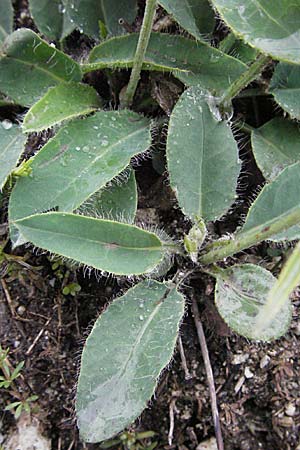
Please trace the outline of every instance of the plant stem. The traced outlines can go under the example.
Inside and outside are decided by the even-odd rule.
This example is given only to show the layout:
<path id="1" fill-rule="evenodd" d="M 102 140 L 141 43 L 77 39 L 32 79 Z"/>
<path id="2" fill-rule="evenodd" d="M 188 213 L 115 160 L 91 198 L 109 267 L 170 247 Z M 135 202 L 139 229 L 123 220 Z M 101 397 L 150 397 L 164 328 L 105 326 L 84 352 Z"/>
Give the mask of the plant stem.
<path id="1" fill-rule="evenodd" d="M 157 0 L 146 0 L 146 6 L 142 25 L 140 33 L 137 47 L 133 63 L 133 66 L 129 82 L 123 99 L 121 103 L 121 107 L 126 108 L 130 107 L 133 101 L 134 96 L 140 77 L 142 66 L 149 41 L 152 28 L 154 20 L 156 10 Z"/>
<path id="2" fill-rule="evenodd" d="M 210 250 L 199 258 L 200 263 L 205 264 L 211 264 L 230 256 L 244 249 L 248 248 L 265 240 L 299 223 L 300 221 L 300 207 L 298 206 L 288 211 L 289 212 L 247 231 L 239 233 L 232 239 L 228 241 L 218 241 L 210 247 Z"/>
<path id="3" fill-rule="evenodd" d="M 237 37 L 231 31 L 220 43 L 218 49 L 223 52 L 228 54 L 237 40 Z"/>
<path id="4" fill-rule="evenodd" d="M 196 299 L 193 295 L 192 302 L 192 310 L 195 324 L 198 336 L 206 372 L 210 395 L 211 405 L 212 412 L 215 432 L 218 450 L 224 450 L 223 438 L 222 437 L 221 427 L 218 409 L 214 379 L 213 373 L 210 361 L 209 354 L 207 346 L 204 332 L 200 317 L 199 311 Z"/>
<path id="5" fill-rule="evenodd" d="M 270 57 L 263 54 L 260 54 L 258 57 L 240 77 L 231 85 L 229 87 L 224 93 L 220 101 L 220 105 L 226 106 L 238 93 L 250 83 L 258 77 L 262 70 L 268 63 L 270 61 Z"/>

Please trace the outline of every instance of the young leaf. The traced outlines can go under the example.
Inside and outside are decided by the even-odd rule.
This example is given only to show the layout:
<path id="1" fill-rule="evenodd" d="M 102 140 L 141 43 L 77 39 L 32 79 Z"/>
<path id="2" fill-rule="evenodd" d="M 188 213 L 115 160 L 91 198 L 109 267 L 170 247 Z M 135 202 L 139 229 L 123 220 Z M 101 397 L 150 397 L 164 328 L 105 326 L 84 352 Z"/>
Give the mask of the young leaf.
<path id="1" fill-rule="evenodd" d="M 97 442 L 108 439 L 121 431 L 139 416 L 154 393 L 158 377 L 163 369 L 169 362 L 172 356 L 178 333 L 178 328 L 184 312 L 184 298 L 171 286 L 153 281 L 144 281 L 129 289 L 126 294 L 115 300 L 97 320 L 87 340 L 83 351 L 77 393 L 76 406 L 79 431 L 85 442 Z"/>
<path id="2" fill-rule="evenodd" d="M 292 118 L 300 119 L 300 66 L 289 64 L 279 63 L 276 67 L 273 75 L 271 81 L 269 90 L 273 95 L 276 101 L 281 107 L 284 110 L 289 113 Z"/>
<path id="3" fill-rule="evenodd" d="M 86 84 L 72 82 L 60 84 L 50 89 L 37 103 L 32 106 L 25 116 L 23 123 L 23 132 L 29 132 L 40 131 L 50 127 L 62 121 L 70 119 L 77 116 L 90 113 L 101 107 L 101 101 L 97 93 L 94 88 Z"/>
<path id="4" fill-rule="evenodd" d="M 234 201 L 236 196 L 236 188 L 240 167 L 238 156 L 238 149 L 229 126 L 225 122 L 219 121 L 212 114 L 206 102 L 205 95 L 199 88 L 193 87 L 184 92 L 173 110 L 170 120 L 167 142 L 167 159 L 171 185 L 177 196 L 179 204 L 184 213 L 193 219 L 200 217 L 207 221 L 212 221 L 222 216 Z"/>
<path id="5" fill-rule="evenodd" d="M 248 43 L 263 52 L 272 56 L 276 59 L 279 59 L 295 63 L 300 63 L 300 6 L 298 1 L 288 0 L 248 0 L 246 3 L 245 0 L 211 0 L 222 18 L 235 34 L 239 35 Z"/>
<path id="6" fill-rule="evenodd" d="M 289 257 L 282 270 L 277 281 L 273 286 L 269 293 L 265 304 L 261 311 L 256 319 L 255 332 L 259 335 L 267 328 L 268 328 L 273 320 L 285 306 L 291 308 L 289 297 L 293 291 L 300 283 L 300 243 L 298 243 L 290 257 Z"/>
<path id="7" fill-rule="evenodd" d="M 11 172 L 16 166 L 19 159 L 24 149 L 24 145 L 26 141 L 26 137 L 22 133 L 21 129 L 18 126 L 6 121 L 2 121 L 4 122 L 0 122 L 0 191 L 1 191 L 8 177 Z"/>
<path id="8" fill-rule="evenodd" d="M 258 166 L 262 172 L 267 181 L 271 181 L 286 167 L 300 161 L 300 132 L 298 124 L 277 117 L 268 122 L 261 127 L 253 131 L 251 135 L 252 147 L 255 158 Z"/>
<path id="9" fill-rule="evenodd" d="M 135 218 L 137 207 L 137 189 L 134 171 L 132 169 L 125 180 L 121 181 L 113 181 L 94 195 L 81 205 L 80 210 L 84 215 L 94 216 L 95 217 L 100 216 L 100 217 L 127 223 L 133 223 Z"/>
<path id="10" fill-rule="evenodd" d="M 286 168 L 270 183 L 264 186 L 264 187 L 250 208 L 244 225 L 238 235 L 257 226 L 266 224 L 267 227 L 269 221 L 287 213 L 295 207 L 300 207 L 300 162 Z M 273 241 L 291 240 L 300 238 L 300 225 L 296 225 L 277 235 L 269 239 Z"/>
<path id="11" fill-rule="evenodd" d="M 268 341 L 278 338 L 286 333 L 289 327 L 291 320 L 291 307 L 290 303 L 285 303 L 267 327 L 258 334 L 256 328 L 256 318 L 263 309 L 268 297 L 269 292 L 274 286 L 276 279 L 269 271 L 259 266 L 251 264 L 244 264 L 242 265 L 236 265 L 227 269 L 218 269 L 215 274 L 213 270 L 212 273 L 217 279 L 215 290 L 215 302 L 219 312 L 226 323 L 236 332 L 247 338 Z"/>
<path id="12" fill-rule="evenodd" d="M 177 0 L 159 0 L 159 4 L 171 15 L 178 24 L 198 40 L 203 40 L 203 34 L 207 34 L 212 32 L 215 26 L 214 13 L 207 0 L 191 0 L 187 1 Z"/>
<path id="13" fill-rule="evenodd" d="M 30 13 L 35 23 L 40 31 L 41 32 L 50 39 L 58 41 L 69 35 L 74 30 L 75 26 L 71 21 L 67 11 L 63 4 L 63 0 L 29 0 Z"/>
<path id="14" fill-rule="evenodd" d="M 0 60 L 0 81 L 1 91 L 10 97 L 17 103 L 25 106 L 29 106 L 37 101 L 51 87 L 66 81 L 80 81 L 82 77 L 81 71 L 79 65 L 68 56 L 45 42 L 35 33 L 28 29 L 19 29 L 13 33 L 6 39 L 2 49 L 3 56 Z"/>
<path id="15" fill-rule="evenodd" d="M 126 23 L 131 24 L 135 19 L 137 11 L 137 1 L 135 0 L 83 0 L 63 0 L 64 5 L 68 10 L 71 18 L 80 31 L 96 39 L 99 39 L 99 21 L 104 23 L 109 33 L 114 35 L 124 33 L 124 27 L 123 29 L 118 20 L 123 19 Z"/>
<path id="16" fill-rule="evenodd" d="M 0 5 L 0 45 L 4 42 L 5 38 L 12 32 L 13 26 L 13 9 L 12 5 L 11 0 L 1 0 Z"/>
<path id="17" fill-rule="evenodd" d="M 149 120 L 131 111 L 125 110 L 120 112 L 114 111 L 101 111 L 85 119 L 75 119 L 59 130 L 55 137 L 50 140 L 30 162 L 31 172 L 30 176 L 19 178 L 11 194 L 9 209 L 10 220 L 14 220 L 28 216 L 35 213 L 55 209 L 62 211 L 71 212 L 78 208 L 86 199 L 103 187 L 127 167 L 132 157 L 146 150 L 151 144 L 150 124 Z"/>
<path id="18" fill-rule="evenodd" d="M 161 240 L 154 234 L 143 230 L 135 226 L 107 220 L 97 219 L 78 215 L 52 212 L 43 214 L 30 216 L 14 222 L 22 237 L 36 246 L 71 259 L 88 266 L 101 270 L 121 275 L 132 275 L 141 274 L 151 271 L 159 264 L 163 257 L 164 251 Z"/>
<path id="19" fill-rule="evenodd" d="M 190 40 L 180 36 L 158 33 L 152 33 L 147 49 L 143 66 L 143 70 L 149 70 L 170 71 L 183 82 L 188 85 L 194 85 L 199 84 L 203 88 L 219 93 L 225 89 L 244 72 L 247 66 L 234 58 L 224 54 L 218 50 L 203 42 Z M 138 40 L 138 34 L 133 34 L 109 39 L 97 46 L 91 51 L 88 64 L 82 66 L 83 71 L 87 72 L 104 68 L 125 68 L 132 67 L 136 48 Z"/>

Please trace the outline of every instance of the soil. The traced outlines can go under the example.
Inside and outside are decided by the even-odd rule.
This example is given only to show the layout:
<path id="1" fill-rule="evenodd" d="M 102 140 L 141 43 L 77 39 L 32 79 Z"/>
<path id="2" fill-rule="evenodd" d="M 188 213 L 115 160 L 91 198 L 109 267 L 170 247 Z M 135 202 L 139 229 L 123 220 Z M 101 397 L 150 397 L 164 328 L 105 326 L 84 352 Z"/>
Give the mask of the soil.
<path id="1" fill-rule="evenodd" d="M 295 292 L 293 300 L 294 311 L 292 327 L 286 337 L 269 344 L 251 342 L 232 333 L 219 316 L 213 304 L 213 280 L 206 275 L 197 273 L 183 289 L 187 299 L 187 309 L 180 332 L 187 364 L 188 377 L 178 347 L 170 365 L 162 374 L 155 396 L 140 418 L 130 428 L 130 432 L 154 431 L 156 436 L 139 442 L 146 447 L 157 441 L 156 449 L 201 450 L 200 443 L 214 435 L 207 378 L 189 304 L 193 295 L 198 299 L 215 381 L 225 448 L 229 450 L 281 450 L 300 449 L 300 359 L 300 324 L 298 319 L 300 308 L 300 291 Z M 26 361 L 21 375 L 15 382 L 19 396 L 37 395 L 39 399 L 31 404 L 31 414 L 40 424 L 42 434 L 49 439 L 53 450 L 100 449 L 100 445 L 84 445 L 79 439 L 75 421 L 74 402 L 77 376 L 83 342 L 95 320 L 109 301 L 132 285 L 124 278 L 104 277 L 71 268 L 58 261 L 56 265 L 47 254 L 42 254 L 29 247 L 11 251 L 8 245 L 5 249 L 11 256 L 11 260 L 3 265 L 0 295 L 0 340 L 2 348 L 9 348 L 9 362 L 14 368 L 20 361 Z M 134 161 L 139 191 L 138 221 L 162 228 L 171 235 L 181 239 L 190 226 L 177 207 L 165 173 L 154 169 L 163 165 L 164 143 L 164 130 L 158 130 L 152 156 L 143 161 Z M 243 176 L 240 181 L 240 197 L 224 221 L 217 222 L 211 232 L 217 235 L 234 231 L 254 194 L 262 184 L 263 180 L 251 156 L 246 136 L 238 134 L 243 162 Z M 140 97 L 152 98 L 152 103 L 143 112 L 154 117 L 165 117 L 166 108 L 171 109 L 182 86 L 175 79 L 165 76 L 168 94 L 158 98 L 153 87 L 161 82 L 160 76 L 143 74 L 135 107 L 137 111 Z M 228 260 L 228 264 L 235 262 L 257 263 L 277 273 L 286 257 L 288 250 L 265 243 Z M 11 389 L 1 389 L 0 444 L 16 427 L 14 416 L 3 408 L 17 399 Z M 103 74 L 93 74 L 88 81 L 95 86 L 104 98 L 110 99 L 110 90 L 120 89 L 127 83 L 128 73 L 121 72 L 115 75 L 109 86 Z M 257 126 L 271 118 L 273 104 L 264 102 L 264 118 L 257 116 L 261 106 L 241 99 L 238 111 L 244 110 L 247 123 Z M 16 25 L 35 28 L 28 14 L 27 1 L 19 0 L 15 2 Z M 68 41 L 69 51 L 74 57 L 89 48 L 89 41 L 74 33 Z M 28 145 L 28 154 L 43 145 L 49 135 L 31 135 Z M 72 282 L 77 283 L 82 289 L 75 296 L 62 294 L 63 287 Z M 7 233 L 6 213 L 3 209 L 0 236 L 3 241 Z M 0 115 L 14 118 L 21 111 L 3 110 Z M 174 414 L 174 429 L 169 445 L 170 419 Z M 172 276 L 179 261 L 175 261 L 175 266 L 166 277 Z M 112 449 L 122 449 L 121 444 L 115 444 Z"/>

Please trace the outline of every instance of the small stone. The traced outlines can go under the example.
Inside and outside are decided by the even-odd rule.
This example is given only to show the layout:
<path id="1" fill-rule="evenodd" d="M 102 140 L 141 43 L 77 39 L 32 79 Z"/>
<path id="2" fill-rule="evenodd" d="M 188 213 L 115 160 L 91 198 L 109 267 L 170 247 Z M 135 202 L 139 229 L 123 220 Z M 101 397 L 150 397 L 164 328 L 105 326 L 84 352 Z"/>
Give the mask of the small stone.
<path id="1" fill-rule="evenodd" d="M 287 416 L 292 417 L 296 414 L 296 408 L 294 404 L 290 403 L 285 407 L 285 412 Z"/>
<path id="2" fill-rule="evenodd" d="M 14 346 L 14 348 L 18 348 L 19 347 L 21 342 L 19 340 L 15 340 L 13 344 Z"/>
<path id="3" fill-rule="evenodd" d="M 233 356 L 232 363 L 234 365 L 238 365 L 243 363 L 247 361 L 249 357 L 249 355 L 248 353 L 244 353 L 242 354 L 237 354 Z"/>
<path id="4" fill-rule="evenodd" d="M 294 331 L 294 333 L 298 336 L 300 336 L 300 322 L 298 323 L 297 324 L 293 331 Z"/>
<path id="5" fill-rule="evenodd" d="M 3 120 L 2 123 L 2 125 L 5 130 L 7 130 L 11 129 L 13 125 L 11 121 L 6 119 L 7 120 Z"/>
<path id="6" fill-rule="evenodd" d="M 196 449 L 197 450 L 218 450 L 217 442 L 215 437 L 213 437 L 209 439 L 204 441 L 197 446 Z"/>
<path id="7" fill-rule="evenodd" d="M 249 367 L 245 367 L 244 374 L 247 379 L 253 378 L 254 375 L 251 371 Z"/>
<path id="8" fill-rule="evenodd" d="M 268 355 L 264 355 L 260 361 L 260 368 L 262 369 L 266 367 L 269 363 L 271 359 Z"/>
<path id="9" fill-rule="evenodd" d="M 17 313 L 21 316 L 25 313 L 26 309 L 23 305 L 19 305 L 21 306 L 18 306 L 17 311 Z"/>

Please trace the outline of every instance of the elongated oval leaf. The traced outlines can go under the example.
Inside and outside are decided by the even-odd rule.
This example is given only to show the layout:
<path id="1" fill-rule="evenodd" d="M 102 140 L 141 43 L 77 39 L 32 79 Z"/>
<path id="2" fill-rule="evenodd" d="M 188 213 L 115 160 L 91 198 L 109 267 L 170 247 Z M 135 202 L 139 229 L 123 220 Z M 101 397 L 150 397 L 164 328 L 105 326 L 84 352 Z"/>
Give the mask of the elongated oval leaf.
<path id="1" fill-rule="evenodd" d="M 159 3 L 179 24 L 183 28 L 197 39 L 203 39 L 203 34 L 207 34 L 212 32 L 215 26 L 214 13 L 207 0 L 159 0 Z"/>
<path id="2" fill-rule="evenodd" d="M 24 149 L 26 138 L 22 133 L 21 128 L 16 125 L 10 123 L 6 121 L 0 123 L 0 190 L 2 189 L 11 171 L 15 168 L 18 161 Z"/>
<path id="3" fill-rule="evenodd" d="M 98 442 L 109 438 L 121 431 L 140 415 L 154 393 L 157 380 L 162 370 L 168 363 L 172 356 L 178 333 L 179 324 L 182 318 L 184 310 L 184 298 L 178 292 L 167 285 L 153 281 L 149 282 L 144 281 L 127 291 L 125 295 L 115 300 L 97 320 L 83 350 L 76 402 L 77 417 L 80 434 L 86 442 Z"/>
<path id="4" fill-rule="evenodd" d="M 137 188 L 134 171 L 130 170 L 129 174 L 127 174 L 125 179 L 121 181 L 119 180 L 110 182 L 107 186 L 96 193 L 80 206 L 80 212 L 89 216 L 100 217 L 127 223 L 133 223 L 135 218 L 137 207 Z"/>
<path id="5" fill-rule="evenodd" d="M 167 143 L 167 159 L 171 185 L 177 196 L 179 204 L 184 213 L 194 219 L 201 216 L 204 220 L 214 220 L 223 215 L 234 201 L 236 194 L 236 188 L 240 167 L 240 163 L 238 159 L 238 149 L 229 126 L 224 122 L 217 121 L 211 112 L 206 102 L 204 93 L 197 88 L 193 87 L 184 92 L 173 110 L 170 120 Z"/>
<path id="6" fill-rule="evenodd" d="M 12 5 L 11 0 L 1 0 L 0 5 L 0 45 L 4 42 L 5 38 L 12 32 L 13 26 L 13 9 Z"/>
<path id="7" fill-rule="evenodd" d="M 290 64 L 280 63 L 276 67 L 271 81 L 269 90 L 273 95 L 277 103 L 293 118 L 300 119 L 300 66 Z"/>
<path id="8" fill-rule="evenodd" d="M 253 131 L 251 135 L 252 147 L 256 161 L 266 180 L 272 180 L 286 167 L 300 161 L 300 130 L 298 124 L 279 118 L 274 118 L 261 127 Z"/>
<path id="9" fill-rule="evenodd" d="M 213 92 L 221 92 L 225 89 L 246 70 L 247 66 L 239 61 L 202 42 L 198 42 L 179 36 L 157 33 L 153 33 L 150 38 L 150 41 L 147 49 L 143 66 L 143 70 L 156 70 L 173 72 L 174 75 L 187 85 L 193 85 L 200 84 L 202 88 L 210 90 Z M 110 39 L 95 47 L 90 54 L 89 59 L 89 64 L 82 66 L 84 71 L 96 70 L 108 67 L 115 68 L 127 68 L 132 66 L 138 39 L 138 34 L 132 34 Z"/>
<path id="10" fill-rule="evenodd" d="M 84 0 L 63 0 L 65 6 L 68 10 L 71 18 L 80 31 L 96 39 L 99 39 L 99 20 L 105 24 L 107 29 L 110 34 L 120 34 L 124 33 L 124 28 L 119 24 L 119 19 L 122 19 L 129 24 L 133 22 L 136 16 L 137 10 L 137 1 L 135 0 Z"/>
<path id="11" fill-rule="evenodd" d="M 162 260 L 164 252 L 162 242 L 155 234 L 143 230 L 133 225 L 129 225 L 108 220 L 97 219 L 78 215 L 53 212 L 30 216 L 14 222 L 22 237 L 36 246 L 71 259 L 94 268 L 121 275 L 141 274 L 153 270 Z"/>
<path id="12" fill-rule="evenodd" d="M 259 335 L 264 329 L 268 328 L 275 317 L 279 314 L 281 309 L 285 306 L 287 308 L 291 308 L 290 302 L 289 298 L 293 291 L 300 283 L 300 244 L 299 242 L 288 259 L 281 272 L 278 279 L 269 292 L 266 302 L 256 319 L 256 334 Z"/>
<path id="13" fill-rule="evenodd" d="M 269 341 L 280 337 L 288 330 L 291 320 L 291 303 L 285 303 L 280 310 L 266 328 L 257 335 L 256 318 L 260 313 L 265 305 L 270 291 L 276 282 L 276 278 L 267 270 L 259 266 L 251 264 L 245 264 L 243 265 L 236 265 L 230 268 L 218 271 L 215 275 L 217 280 L 215 291 L 215 302 L 220 314 L 227 324 L 237 333 L 248 338 Z"/>
<path id="14" fill-rule="evenodd" d="M 23 123 L 23 128 L 24 132 L 35 132 L 43 130 L 52 126 L 62 121 L 70 119 L 77 116 L 90 113 L 101 107 L 101 101 L 95 89 L 88 85 L 74 82 L 63 83 L 50 89 L 37 103 L 32 106 L 25 116 Z"/>
<path id="15" fill-rule="evenodd" d="M 31 161 L 32 172 L 29 177 L 23 177 L 18 180 L 11 195 L 9 209 L 10 220 L 14 220 L 28 216 L 35 213 L 55 209 L 61 211 L 71 212 L 80 206 L 83 202 L 126 168 L 133 156 L 146 150 L 151 144 L 150 121 L 131 111 L 101 111 L 86 119 L 77 119 L 64 126 L 42 149 Z"/>
<path id="16" fill-rule="evenodd" d="M 280 216 L 287 213 L 294 208 L 300 205 L 300 162 L 286 168 L 270 183 L 265 186 L 260 193 L 257 198 L 253 203 L 249 210 L 245 223 L 240 232 L 246 231 L 260 225 L 267 224 L 270 220 L 275 219 Z M 277 235 L 269 239 L 275 241 L 299 239 L 300 237 L 300 225 L 296 225 Z"/>
<path id="17" fill-rule="evenodd" d="M 233 31 L 243 37 L 246 42 L 259 49 L 263 52 L 272 56 L 276 59 L 280 59 L 300 64 L 300 5 L 299 1 L 285 0 L 225 0 L 212 0 L 212 4 L 216 7 L 222 18 Z"/>
<path id="18" fill-rule="evenodd" d="M 50 46 L 35 33 L 28 29 L 19 29 L 13 33 L 6 39 L 2 50 L 3 56 L 0 60 L 0 81 L 1 91 L 10 97 L 16 102 L 25 106 L 29 106 L 37 101 L 51 87 L 66 81 L 80 81 L 82 77 L 81 71 L 79 65 L 69 57 L 55 48 Z"/>
<path id="19" fill-rule="evenodd" d="M 65 7 L 62 0 L 29 0 L 30 12 L 33 18 L 35 23 L 40 31 L 46 36 L 50 39 L 56 40 L 60 40 L 65 37 L 69 34 L 75 29 L 75 25 L 71 22 Z"/>

